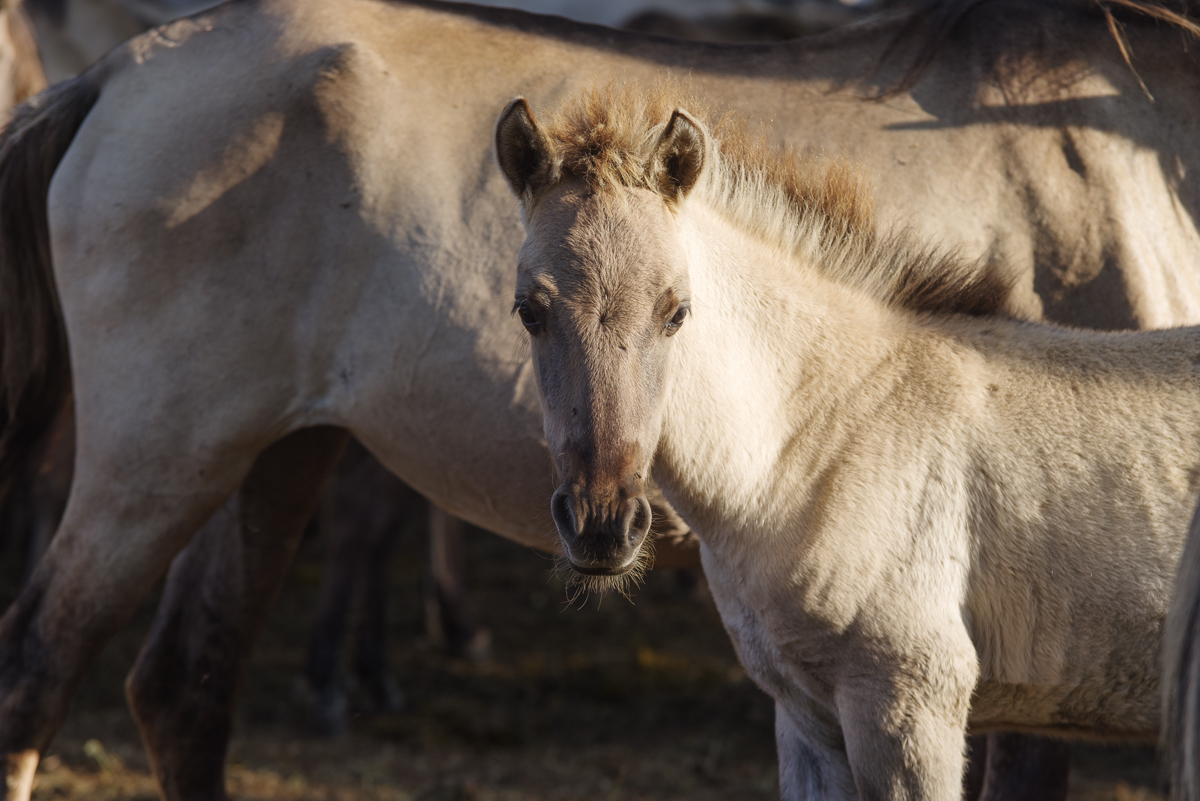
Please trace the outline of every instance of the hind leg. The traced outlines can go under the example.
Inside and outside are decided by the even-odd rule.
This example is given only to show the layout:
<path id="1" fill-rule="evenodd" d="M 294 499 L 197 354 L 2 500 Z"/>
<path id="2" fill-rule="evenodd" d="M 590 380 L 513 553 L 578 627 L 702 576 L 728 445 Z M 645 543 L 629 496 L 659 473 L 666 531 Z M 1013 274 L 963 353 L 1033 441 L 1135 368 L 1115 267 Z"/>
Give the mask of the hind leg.
<path id="1" fill-rule="evenodd" d="M 994 733 L 987 736 L 986 765 L 979 801 L 1065 801 L 1067 797 L 1070 760 L 1070 746 L 1064 741 L 1010 733 Z"/>
<path id="2" fill-rule="evenodd" d="M 336 735 L 347 729 L 346 702 L 338 676 L 352 612 L 357 604 L 362 621 L 357 628 L 358 648 L 355 671 L 378 709 L 387 709 L 400 702 L 400 695 L 386 670 L 386 569 L 389 556 L 406 519 L 425 501 L 380 465 L 362 446 L 353 442 L 339 468 L 333 529 L 323 574 L 317 621 L 306 661 L 305 678 L 315 700 L 313 723 L 319 734 Z"/>
<path id="3" fill-rule="evenodd" d="M 75 482 L 61 528 L 23 591 L 0 621 L 0 753 L 6 758 L 6 797 L 26 800 L 37 760 L 64 719 L 71 694 L 87 665 L 131 613 L 185 542 L 225 499 L 249 466 L 249 453 L 230 449 L 151 454 L 134 446 L 116 458 L 112 450 L 102 459 L 82 446 Z"/>
<path id="4" fill-rule="evenodd" d="M 296 432 L 267 449 L 258 458 L 239 491 L 175 560 L 151 633 L 127 682 L 127 693 L 163 793 L 167 799 L 224 799 L 224 756 L 232 728 L 235 697 L 243 667 L 289 567 L 305 525 L 320 501 L 320 491 L 340 456 L 348 435 L 340 429 L 318 428 Z"/>
<path id="5" fill-rule="evenodd" d="M 483 660 L 489 656 L 491 637 L 489 630 L 479 628 L 466 611 L 467 591 L 464 546 L 466 523 L 429 503 L 430 570 L 426 594 L 426 626 L 431 638 L 451 656 Z"/>
<path id="6" fill-rule="evenodd" d="M 403 697 L 387 665 L 388 628 L 387 623 L 389 560 L 406 518 L 419 511 L 424 499 L 406 486 L 400 485 L 392 503 L 386 525 L 380 525 L 362 549 L 365 557 L 359 579 L 357 621 L 354 627 L 354 676 L 362 692 L 368 713 L 395 711 L 403 707 Z M 376 464 L 375 469 L 398 485 L 398 481 Z M 376 503 L 385 503 L 382 498 Z"/>

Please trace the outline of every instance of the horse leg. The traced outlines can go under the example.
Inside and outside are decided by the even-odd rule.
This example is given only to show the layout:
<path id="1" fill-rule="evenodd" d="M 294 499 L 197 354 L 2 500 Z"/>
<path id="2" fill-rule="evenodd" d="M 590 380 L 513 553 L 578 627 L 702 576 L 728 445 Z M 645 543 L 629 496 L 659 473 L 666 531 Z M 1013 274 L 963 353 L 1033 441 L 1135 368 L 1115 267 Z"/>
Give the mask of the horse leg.
<path id="1" fill-rule="evenodd" d="M 993 733 L 987 737 L 986 769 L 978 801 L 1066 801 L 1068 788 L 1070 751 L 1069 744 L 1064 741 L 1010 733 Z"/>
<path id="2" fill-rule="evenodd" d="M 839 735 L 836 726 L 822 725 L 815 717 L 798 713 L 799 720 L 776 702 L 775 723 L 781 801 L 850 801 L 858 798 L 845 751 L 838 745 Z"/>
<path id="3" fill-rule="evenodd" d="M 387 667 L 387 615 L 389 558 L 402 528 L 402 516 L 397 516 L 371 531 L 369 541 L 363 551 L 365 557 L 359 590 L 358 615 L 354 638 L 355 643 L 354 676 L 367 697 L 371 713 L 399 710 L 403 705 L 403 697 Z M 408 503 L 410 508 L 416 504 Z"/>
<path id="4" fill-rule="evenodd" d="M 388 498 L 390 485 L 379 486 L 379 471 L 393 482 L 397 479 L 384 471 L 364 448 L 352 441 L 338 469 L 334 499 L 334 513 L 317 608 L 317 620 L 305 667 L 305 680 L 314 697 L 313 728 L 320 734 L 331 736 L 343 734 L 347 727 L 347 704 L 339 680 L 342 652 L 355 599 L 361 595 L 360 584 L 373 581 L 373 561 L 377 554 L 390 552 L 389 544 L 395 537 L 395 528 L 384 499 Z"/>
<path id="5" fill-rule="evenodd" d="M 359 541 L 364 529 L 354 525 L 345 525 L 339 517 L 340 510 L 335 508 L 335 520 L 324 566 L 318 604 L 317 620 L 307 654 L 304 679 L 313 698 L 312 724 L 316 733 L 327 736 L 341 735 L 347 728 L 346 702 L 338 681 L 338 677 L 349 616 L 358 579 L 366 569 L 367 552 Z M 334 481 L 341 483 L 345 478 L 339 475 Z"/>
<path id="6" fill-rule="evenodd" d="M 466 588 L 463 538 L 466 523 L 429 503 L 430 559 L 430 580 L 426 601 L 426 623 L 430 636 L 452 656 L 485 659 L 490 647 L 490 633 L 485 629 L 479 629 L 466 612 Z"/>
<path id="7" fill-rule="evenodd" d="M 347 728 L 346 703 L 338 678 L 348 622 L 357 597 L 360 623 L 356 628 L 356 674 L 377 709 L 396 709 L 403 699 L 386 669 L 386 569 L 388 558 L 408 514 L 423 499 L 382 467 L 366 450 L 353 441 L 338 470 L 334 522 L 322 583 L 317 622 L 307 658 L 305 679 L 315 698 L 314 726 L 320 734 L 340 735 Z"/>
<path id="8" fill-rule="evenodd" d="M 222 764 L 234 700 L 232 689 L 220 667 L 237 662 L 239 647 L 237 626 L 238 604 L 242 599 L 245 566 L 238 523 L 239 499 L 236 493 L 214 514 L 173 561 L 151 629 L 126 682 L 126 694 L 164 798 L 224 799 Z M 189 753 L 191 763 L 217 764 L 204 787 L 194 783 L 183 793 L 173 756 L 184 749 Z M 201 695 L 206 700 L 203 708 L 195 702 Z M 194 667 L 204 671 L 197 682 Z M 186 740 L 186 748 L 174 747 Z"/>
<path id="9" fill-rule="evenodd" d="M 966 801 L 979 801 L 984 784 L 987 766 L 988 735 L 976 735 L 968 738 L 967 745 L 967 762 L 964 774 L 962 798 Z"/>
<path id="10" fill-rule="evenodd" d="M 0 753 L 5 760 L 7 799 L 27 800 L 37 762 L 66 715 L 70 696 L 87 666 L 144 597 L 178 551 L 230 493 L 250 463 L 245 453 L 229 448 L 167 454 L 126 448 L 98 456 L 83 451 L 62 525 L 28 583 L 0 621 Z M 130 443 L 109 430 L 119 447 Z"/>
<path id="11" fill-rule="evenodd" d="M 127 681 L 127 693 L 164 796 L 169 799 L 225 799 L 223 771 L 237 689 L 246 661 L 296 551 L 304 526 L 320 501 L 320 491 L 340 456 L 348 435 L 343 430 L 329 427 L 301 430 L 279 441 L 261 453 L 235 497 L 210 522 L 193 544 L 174 561 L 151 633 Z"/>
<path id="12" fill-rule="evenodd" d="M 31 528 L 25 575 L 31 576 L 38 562 L 47 549 L 61 521 L 73 479 L 75 442 L 75 425 L 72 399 L 68 397 L 53 424 L 38 460 L 32 488 L 29 495 L 30 506 Z"/>
<path id="13" fill-rule="evenodd" d="M 397 710 L 403 707 L 403 697 L 387 666 L 387 625 L 388 569 L 391 554 L 407 521 L 424 511 L 425 499 L 393 475 L 363 449 L 363 457 L 355 467 L 339 498 L 343 513 L 339 520 L 342 526 L 352 525 L 358 529 L 358 547 L 362 567 L 358 574 L 356 621 L 354 628 L 354 676 L 366 699 L 367 710 L 370 714 Z M 340 532 L 340 536 L 349 536 L 349 532 Z"/>
<path id="14" fill-rule="evenodd" d="M 964 632 L 921 632 L 922 650 L 855 656 L 855 660 L 872 660 L 883 667 L 880 671 L 851 677 L 835 689 L 834 696 L 849 761 L 860 799 L 922 799 L 926 801 L 959 801 L 962 797 L 968 711 L 979 668 L 973 645 Z"/>

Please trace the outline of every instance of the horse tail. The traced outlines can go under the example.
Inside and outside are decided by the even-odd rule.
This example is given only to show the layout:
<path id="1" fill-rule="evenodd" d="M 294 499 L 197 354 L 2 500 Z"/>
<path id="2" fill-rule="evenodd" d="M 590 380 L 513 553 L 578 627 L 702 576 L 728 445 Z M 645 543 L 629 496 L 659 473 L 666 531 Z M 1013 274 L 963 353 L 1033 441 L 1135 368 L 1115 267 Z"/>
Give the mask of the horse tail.
<path id="1" fill-rule="evenodd" d="M 65 153 L 100 95 L 100 82 L 86 74 L 45 91 L 17 108 L 0 137 L 0 500 L 7 494 L 16 476 L 50 426 L 70 390 L 70 366 L 65 327 L 52 271 L 47 205 L 50 182 Z"/>
<path id="2" fill-rule="evenodd" d="M 1200 801 L 1200 507 L 1192 519 L 1176 583 L 1172 607 L 1168 614 L 1164 639 L 1163 714 L 1162 740 L 1168 763 L 1172 801 Z"/>

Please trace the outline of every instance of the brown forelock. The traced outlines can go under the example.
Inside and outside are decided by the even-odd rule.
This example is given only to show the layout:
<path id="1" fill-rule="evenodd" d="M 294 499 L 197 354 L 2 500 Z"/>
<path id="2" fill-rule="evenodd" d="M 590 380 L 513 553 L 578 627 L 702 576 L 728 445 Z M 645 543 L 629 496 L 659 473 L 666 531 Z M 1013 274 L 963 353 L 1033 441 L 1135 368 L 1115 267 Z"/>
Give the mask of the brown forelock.
<path id="1" fill-rule="evenodd" d="M 961 25 L 969 15 L 985 6 L 990 13 L 989 23 L 1003 22 L 1005 18 L 1025 27 L 1047 21 L 1052 13 L 1103 21 L 1123 60 L 1132 68 L 1128 47 L 1122 28 L 1124 24 L 1165 23 L 1193 36 L 1200 37 L 1200 27 L 1189 16 L 1200 15 L 1200 0 L 1175 0 L 1171 2 L 1155 2 L 1151 0 L 915 0 L 898 23 L 898 29 L 879 60 L 879 67 L 902 48 L 912 53 L 909 65 L 901 78 L 883 93 L 886 97 L 910 89 L 917 83 L 944 47 L 962 31 Z M 1031 48 L 1039 46 L 1039 38 L 1023 35 L 1008 38 L 1009 42 Z M 1003 29 L 989 28 L 988 35 L 998 39 L 1006 33 Z"/>
<path id="2" fill-rule="evenodd" d="M 789 203 L 783 205 L 790 228 L 799 229 L 815 220 L 826 257 L 815 267 L 832 280 L 860 289 L 887 304 L 919 312 L 967 313 L 976 315 L 1003 313 L 1013 281 L 1000 265 L 966 262 L 951 255 L 916 246 L 907 235 L 879 235 L 876 230 L 872 199 L 861 173 L 846 161 L 822 161 L 801 156 L 789 148 L 772 143 L 764 132 L 751 130 L 745 121 L 727 114 L 712 121 L 705 103 L 690 95 L 676 82 L 664 81 L 645 88 L 632 82 L 590 89 L 547 116 L 544 130 L 551 144 L 558 179 L 582 178 L 594 189 L 620 186 L 656 190 L 649 168 L 653 147 L 675 108 L 683 108 L 707 126 L 720 154 L 714 169 L 722 171 L 722 197 L 709 198 L 715 202 L 730 201 L 744 188 L 754 186 L 774 187 Z"/>

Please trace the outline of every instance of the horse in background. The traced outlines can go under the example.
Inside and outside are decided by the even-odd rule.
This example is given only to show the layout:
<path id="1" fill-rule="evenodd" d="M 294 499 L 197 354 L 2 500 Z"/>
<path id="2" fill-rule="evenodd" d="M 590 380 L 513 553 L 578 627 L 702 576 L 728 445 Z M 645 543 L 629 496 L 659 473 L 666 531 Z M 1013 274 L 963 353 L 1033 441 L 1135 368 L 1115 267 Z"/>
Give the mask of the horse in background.
<path id="1" fill-rule="evenodd" d="M 80 73 L 113 48 L 149 29 L 216 5 L 212 0 L 23 0 L 22 4 L 27 11 L 33 25 L 38 48 L 46 75 L 52 85 Z"/>
<path id="2" fill-rule="evenodd" d="M 320 734 L 339 735 L 348 730 L 349 704 L 340 679 L 341 663 L 347 634 L 352 634 L 354 646 L 350 674 L 357 708 L 370 714 L 402 709 L 404 698 L 388 667 L 387 650 L 390 639 L 387 622 L 389 558 L 401 532 L 412 523 L 429 531 L 425 598 L 426 630 L 434 646 L 452 656 L 480 660 L 488 658 L 491 633 L 478 627 L 466 609 L 467 593 L 463 549 L 464 523 L 437 508 L 382 467 L 359 443 L 351 442 L 326 500 L 331 504 L 328 547 L 319 596 L 317 617 L 299 692 L 311 706 L 313 728 Z"/>
<path id="3" fill-rule="evenodd" d="M 353 628 L 352 682 L 372 712 L 399 709 L 402 696 L 386 666 L 386 561 L 407 518 L 427 519 L 430 533 L 425 626 L 434 644 L 452 655 L 481 660 L 488 652 L 489 633 L 479 629 L 465 612 L 467 589 L 462 560 L 464 522 L 447 515 L 386 473 L 368 454 L 354 446 L 333 480 L 336 514 L 326 515 L 330 553 L 323 576 L 318 613 L 299 696 L 311 705 L 315 731 L 334 734 L 345 731 L 348 719 L 340 674 L 343 646 Z M 30 0 L 24 6 L 32 15 L 42 60 L 54 83 L 79 73 L 112 48 L 147 29 L 214 5 L 208 0 L 177 2 L 121 0 Z M 31 574 L 60 520 L 70 486 L 75 427 L 68 404 L 56 423 L 42 456 L 36 459 L 9 511 L 16 517 L 7 530 L 28 530 L 25 575 Z M 805 14 L 712 14 L 693 21 L 659 11 L 636 14 L 625 24 L 629 29 L 697 38 L 736 40 L 789 38 L 826 29 L 861 16 L 830 2 L 828 11 L 805 9 Z M 672 564 L 687 565 L 689 560 L 682 556 Z M 23 19 L 17 5 L 15 19 Z"/>

